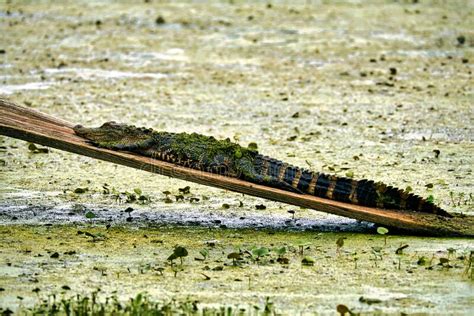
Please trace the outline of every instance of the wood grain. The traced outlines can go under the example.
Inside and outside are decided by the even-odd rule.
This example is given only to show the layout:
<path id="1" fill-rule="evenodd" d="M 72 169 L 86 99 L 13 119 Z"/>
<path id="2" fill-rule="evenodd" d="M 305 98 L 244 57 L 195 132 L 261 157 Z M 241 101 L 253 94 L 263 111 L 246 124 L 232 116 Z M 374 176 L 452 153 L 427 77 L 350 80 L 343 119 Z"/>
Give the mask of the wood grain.
<path id="1" fill-rule="evenodd" d="M 126 152 L 114 151 L 95 147 L 87 143 L 85 139 L 77 136 L 71 128 L 74 124 L 25 107 L 20 106 L 4 99 L 0 98 L 0 134 L 90 157 L 134 168 L 201 184 L 229 190 L 272 200 L 313 209 L 320 211 L 370 222 L 411 233 L 435 236 L 465 236 L 474 237 L 474 216 L 463 216 L 455 213 L 453 219 L 430 214 L 365 207 L 316 197 L 310 195 L 293 193 L 244 181 L 238 179 L 217 175 L 183 167 Z M 103 124 L 98 121 L 97 125 Z"/>

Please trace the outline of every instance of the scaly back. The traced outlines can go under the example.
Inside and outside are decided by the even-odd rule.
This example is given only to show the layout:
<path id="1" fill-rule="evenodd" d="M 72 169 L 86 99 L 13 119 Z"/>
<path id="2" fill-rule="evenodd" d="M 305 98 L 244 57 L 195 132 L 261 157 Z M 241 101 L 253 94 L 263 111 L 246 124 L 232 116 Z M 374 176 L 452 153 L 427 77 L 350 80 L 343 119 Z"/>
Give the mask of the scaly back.
<path id="1" fill-rule="evenodd" d="M 241 178 L 245 180 L 286 190 L 364 206 L 432 213 L 450 217 L 451 215 L 431 202 L 409 192 L 369 180 L 357 180 L 305 170 L 288 164 L 276 159 L 261 155 L 256 151 L 245 148 L 228 140 L 218 140 L 213 137 L 196 134 L 157 132 L 151 129 L 143 128 L 112 122 L 108 122 L 97 128 L 86 128 L 79 125 L 74 128 L 75 133 L 87 139 L 94 145 L 110 149 L 128 151 L 191 168 Z"/>

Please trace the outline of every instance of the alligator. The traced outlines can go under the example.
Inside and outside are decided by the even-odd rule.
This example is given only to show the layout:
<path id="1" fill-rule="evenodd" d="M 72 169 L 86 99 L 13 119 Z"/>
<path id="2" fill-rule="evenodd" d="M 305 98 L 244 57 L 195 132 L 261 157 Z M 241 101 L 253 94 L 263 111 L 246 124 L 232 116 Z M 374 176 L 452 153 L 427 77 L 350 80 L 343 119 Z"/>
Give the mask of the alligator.
<path id="1" fill-rule="evenodd" d="M 152 129 L 112 122 L 107 122 L 96 128 L 87 128 L 80 125 L 75 126 L 74 130 L 76 134 L 88 140 L 92 145 L 108 149 L 131 152 L 163 161 L 198 170 L 236 178 L 297 193 L 314 195 L 318 197 L 370 207 L 431 213 L 447 217 L 453 216 L 428 200 L 404 190 L 389 186 L 383 183 L 365 179 L 359 180 L 307 170 L 261 154 L 256 149 L 249 147 L 243 147 L 230 141 L 230 139 L 218 140 L 214 137 L 198 134 L 159 132 Z"/>

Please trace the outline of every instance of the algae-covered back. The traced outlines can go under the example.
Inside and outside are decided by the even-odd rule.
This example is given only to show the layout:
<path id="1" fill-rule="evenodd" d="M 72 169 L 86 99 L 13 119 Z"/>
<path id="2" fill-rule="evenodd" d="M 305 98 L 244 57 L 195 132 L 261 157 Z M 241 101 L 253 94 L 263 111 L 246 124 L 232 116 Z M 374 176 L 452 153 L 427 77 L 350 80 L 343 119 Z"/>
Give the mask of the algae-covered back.
<path id="1" fill-rule="evenodd" d="M 254 149 L 245 148 L 229 139 L 219 140 L 211 136 L 207 136 L 196 133 L 179 133 L 159 132 L 152 129 L 113 122 L 108 122 L 97 128 L 88 128 L 77 124 L 74 128 L 75 133 L 84 138 L 96 146 L 109 149 L 127 151 L 150 157 L 184 165 L 188 167 L 235 177 L 244 176 L 248 179 L 253 179 L 258 176 L 255 170 L 254 162 L 258 152 Z"/>
<path id="2" fill-rule="evenodd" d="M 197 133 L 177 133 L 173 139 L 171 146 L 174 151 L 180 154 L 184 157 L 192 158 L 196 160 L 213 161 L 215 157 L 222 156 L 238 161 L 248 159 L 252 161 L 258 153 L 257 151 L 243 147 L 227 138 L 223 140 L 219 140 L 211 136 L 202 135 Z"/>

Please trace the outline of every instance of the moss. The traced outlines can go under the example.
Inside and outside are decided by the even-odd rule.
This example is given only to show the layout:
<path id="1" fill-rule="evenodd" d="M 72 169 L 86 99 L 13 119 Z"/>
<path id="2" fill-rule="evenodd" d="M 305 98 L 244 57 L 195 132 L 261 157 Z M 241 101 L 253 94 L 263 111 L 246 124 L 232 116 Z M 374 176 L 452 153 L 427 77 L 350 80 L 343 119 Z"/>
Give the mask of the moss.
<path id="1" fill-rule="evenodd" d="M 216 156 L 223 155 L 231 159 L 237 158 L 238 159 L 244 158 L 251 159 L 257 154 L 257 151 L 248 149 L 230 141 L 230 139 L 218 140 L 211 136 L 207 136 L 195 133 L 187 134 L 189 133 L 180 133 L 173 136 L 171 144 L 171 148 L 182 156 L 203 157 L 205 161 L 212 161 Z"/>
<path id="2" fill-rule="evenodd" d="M 138 128 L 134 126 L 112 122 L 108 122 L 97 128 L 86 128 L 79 125 L 74 128 L 76 134 L 88 139 L 98 146 L 113 149 L 120 149 L 140 152 L 141 150 L 154 149 L 159 152 L 167 152 L 180 160 L 186 161 L 190 160 L 198 164 L 197 168 L 225 167 L 229 175 L 234 176 L 244 174 L 249 178 L 255 177 L 252 162 L 258 152 L 254 149 L 245 148 L 235 143 L 231 142 L 228 138 L 224 140 L 218 140 L 211 136 L 207 136 L 195 133 L 180 133 L 158 132 L 148 128 L 142 127 Z"/>

